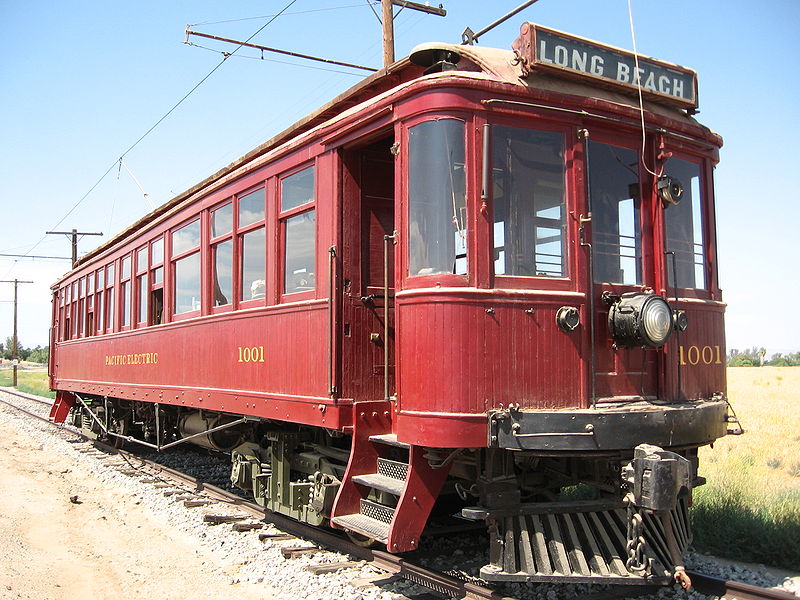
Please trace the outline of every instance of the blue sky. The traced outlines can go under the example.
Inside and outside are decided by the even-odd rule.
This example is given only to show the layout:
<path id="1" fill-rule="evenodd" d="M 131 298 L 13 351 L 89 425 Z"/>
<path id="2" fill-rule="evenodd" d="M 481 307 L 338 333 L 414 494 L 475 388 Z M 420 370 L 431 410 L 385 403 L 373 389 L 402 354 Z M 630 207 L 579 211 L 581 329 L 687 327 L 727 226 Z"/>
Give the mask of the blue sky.
<path id="1" fill-rule="evenodd" d="M 235 20 L 279 13 L 291 0 L 134 2 L 31 2 L 0 0 L 0 252 L 68 257 L 70 244 L 65 236 L 43 236 L 50 228 L 105 232 L 105 238 L 85 237 L 78 246 L 83 253 L 150 211 L 149 203 L 125 168 L 120 173 L 114 162 L 223 59 L 219 53 L 183 44 L 185 26 L 226 37 L 246 39 L 270 19 Z M 725 143 L 716 175 L 720 276 L 726 302 L 728 349 L 762 345 L 770 352 L 800 350 L 800 324 L 792 315 L 800 287 L 795 261 L 797 165 L 792 150 L 798 130 L 798 80 L 794 67 L 800 55 L 800 42 L 793 28 L 800 22 L 800 3 L 795 0 L 755 2 L 721 0 L 632 1 L 638 52 L 694 68 L 699 74 L 700 121 L 723 135 Z M 231 58 L 123 159 L 154 204 L 162 203 L 243 154 L 362 78 L 358 71 L 301 63 L 244 49 Z M 296 0 L 286 13 L 264 29 L 252 42 L 377 67 L 381 62 L 380 25 L 365 0 Z M 631 50 L 627 0 L 541 0 L 480 40 L 483 45 L 509 48 L 524 19 Z M 425 41 L 458 42 L 466 25 L 477 31 L 522 1 L 447 0 L 445 18 L 404 10 L 396 18 L 397 57 Z M 66 269 L 68 262 L 0 259 L 0 279 L 34 279 L 35 284 L 20 286 L 19 337 L 24 345 L 46 344 L 49 319 L 49 285 Z M 12 334 L 12 285 L 0 283 L 0 338 Z M 111 166 L 112 170 L 65 221 L 59 222 Z"/>

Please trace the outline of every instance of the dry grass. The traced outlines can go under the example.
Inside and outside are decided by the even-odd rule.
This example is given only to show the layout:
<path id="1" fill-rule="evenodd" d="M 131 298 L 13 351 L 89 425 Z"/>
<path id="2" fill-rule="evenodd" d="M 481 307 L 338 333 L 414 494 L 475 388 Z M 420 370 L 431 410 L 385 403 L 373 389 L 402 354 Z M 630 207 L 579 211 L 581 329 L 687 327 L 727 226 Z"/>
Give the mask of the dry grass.
<path id="1" fill-rule="evenodd" d="M 51 398 L 55 398 L 55 393 L 49 390 L 47 372 L 39 370 L 35 371 L 28 371 L 18 370 L 18 385 L 16 389 L 20 391 L 45 397 Z M 0 386 L 12 387 L 12 369 L 0 369 Z"/>
<path id="2" fill-rule="evenodd" d="M 729 436 L 700 451 L 700 473 L 708 479 L 708 484 L 696 490 L 692 519 L 695 530 L 695 544 L 699 549 L 729 557 L 791 568 L 800 569 L 800 449 L 800 368 L 784 367 L 740 368 L 728 368 L 728 384 L 729 398 L 746 432 L 743 436 Z"/>

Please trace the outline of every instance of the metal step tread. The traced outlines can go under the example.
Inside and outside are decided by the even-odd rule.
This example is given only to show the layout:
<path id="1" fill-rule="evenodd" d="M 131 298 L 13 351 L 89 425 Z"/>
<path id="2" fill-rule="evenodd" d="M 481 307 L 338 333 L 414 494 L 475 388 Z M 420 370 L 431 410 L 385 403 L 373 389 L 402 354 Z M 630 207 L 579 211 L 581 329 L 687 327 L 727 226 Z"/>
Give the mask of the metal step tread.
<path id="1" fill-rule="evenodd" d="M 361 534 L 385 544 L 388 540 L 388 536 L 390 525 L 381 521 L 359 513 L 339 516 L 332 519 L 334 523 L 348 530 Z"/>
<path id="2" fill-rule="evenodd" d="M 359 484 L 371 487 L 378 490 L 387 492 L 399 497 L 402 493 L 405 486 L 405 481 L 377 473 L 361 475 L 353 476 L 353 481 Z"/>
<path id="3" fill-rule="evenodd" d="M 409 444 L 404 442 L 398 441 L 396 434 L 383 434 L 381 435 L 373 435 L 369 437 L 369 441 L 376 443 L 380 443 L 397 447 L 404 448 L 409 448 Z"/>

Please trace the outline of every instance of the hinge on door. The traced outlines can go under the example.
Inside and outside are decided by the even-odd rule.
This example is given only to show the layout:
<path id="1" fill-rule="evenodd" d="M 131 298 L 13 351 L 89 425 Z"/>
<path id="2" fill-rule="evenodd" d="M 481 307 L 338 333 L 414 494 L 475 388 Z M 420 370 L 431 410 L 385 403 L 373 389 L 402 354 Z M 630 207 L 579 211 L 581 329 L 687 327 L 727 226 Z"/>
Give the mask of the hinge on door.
<path id="1" fill-rule="evenodd" d="M 400 151 L 400 142 L 394 142 L 390 148 L 390 151 L 394 157 L 398 156 Z"/>

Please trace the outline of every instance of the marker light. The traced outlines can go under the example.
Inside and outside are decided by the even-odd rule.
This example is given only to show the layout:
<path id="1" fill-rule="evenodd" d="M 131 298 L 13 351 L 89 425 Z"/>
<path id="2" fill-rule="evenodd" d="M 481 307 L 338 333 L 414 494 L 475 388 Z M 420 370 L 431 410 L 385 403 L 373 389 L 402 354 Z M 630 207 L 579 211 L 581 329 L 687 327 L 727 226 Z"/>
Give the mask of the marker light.
<path id="1" fill-rule="evenodd" d="M 610 306 L 608 321 L 609 330 L 617 345 L 623 347 L 637 347 L 646 346 L 659 347 L 665 344 L 673 330 L 673 313 L 668 304 L 661 296 L 650 293 L 629 292 L 623 295 Z"/>

